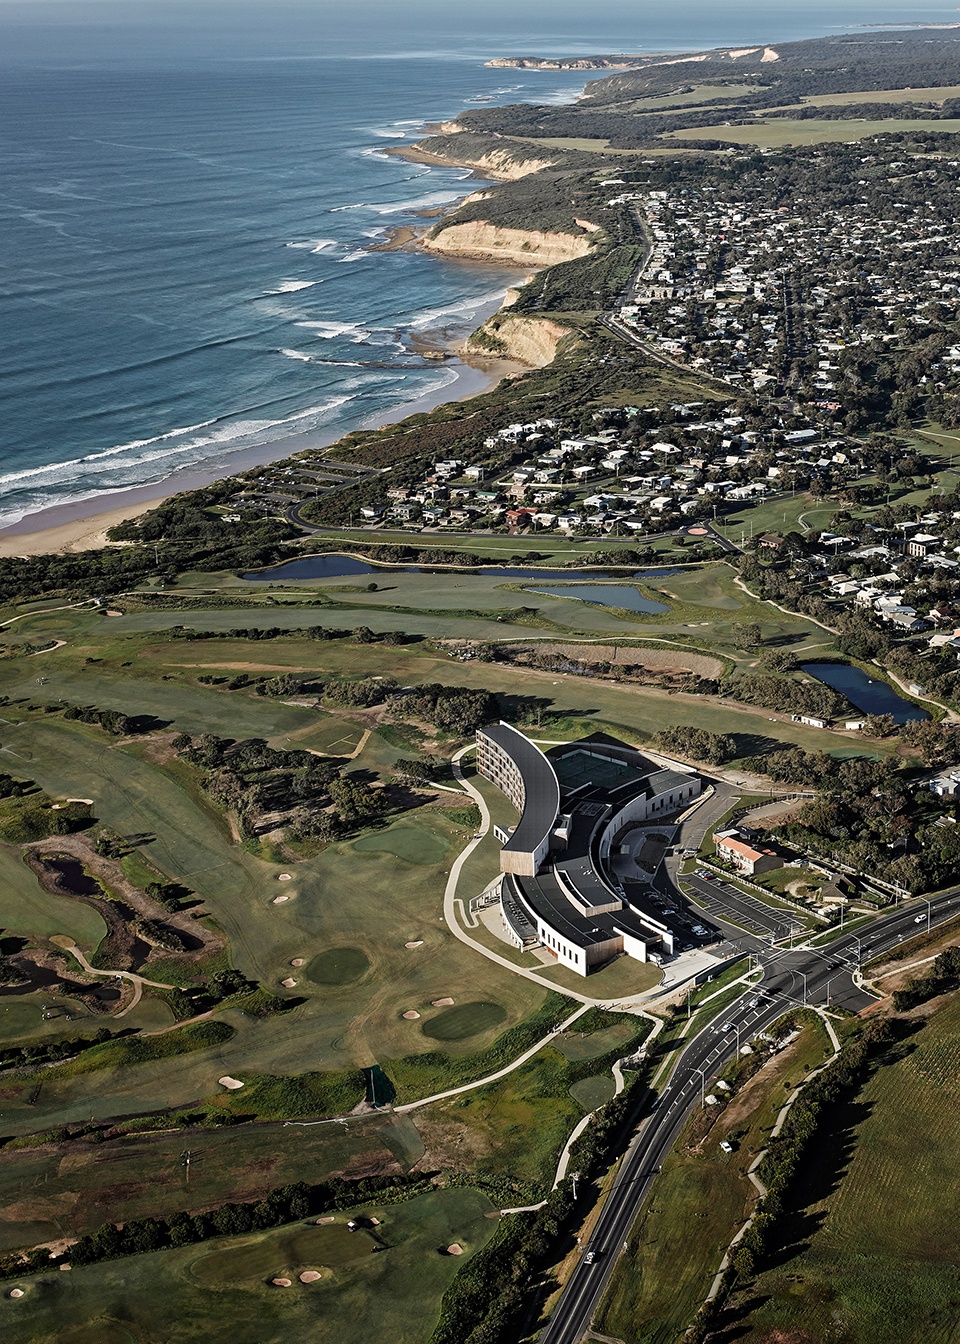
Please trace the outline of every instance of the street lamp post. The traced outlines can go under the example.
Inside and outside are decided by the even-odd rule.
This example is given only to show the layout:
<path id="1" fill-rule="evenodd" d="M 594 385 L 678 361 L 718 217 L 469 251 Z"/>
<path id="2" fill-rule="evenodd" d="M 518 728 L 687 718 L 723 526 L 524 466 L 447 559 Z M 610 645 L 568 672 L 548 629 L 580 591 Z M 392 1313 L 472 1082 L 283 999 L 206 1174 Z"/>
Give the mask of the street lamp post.
<path id="1" fill-rule="evenodd" d="M 800 971 L 799 973 L 803 980 L 803 1004 L 807 1005 L 807 972 Z"/>
<path id="2" fill-rule="evenodd" d="M 924 898 L 927 909 L 927 921 L 926 930 L 929 934 L 931 927 L 931 917 L 932 913 L 931 900 Z"/>

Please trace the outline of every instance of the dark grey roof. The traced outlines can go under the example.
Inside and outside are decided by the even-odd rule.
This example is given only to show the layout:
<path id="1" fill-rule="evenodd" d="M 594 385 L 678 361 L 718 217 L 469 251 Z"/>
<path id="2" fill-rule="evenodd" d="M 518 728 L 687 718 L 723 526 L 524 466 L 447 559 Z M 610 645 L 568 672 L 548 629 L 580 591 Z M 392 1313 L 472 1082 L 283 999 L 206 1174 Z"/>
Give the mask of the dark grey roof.
<path id="1" fill-rule="evenodd" d="M 524 807 L 519 821 L 503 850 L 532 853 L 551 832 L 557 819 L 560 802 L 560 787 L 552 764 L 540 750 L 519 731 L 504 723 L 484 726 L 483 733 L 506 751 L 519 769 L 524 785 Z"/>
<path id="2" fill-rule="evenodd" d="M 625 932 L 648 944 L 656 945 L 660 940 L 659 933 L 642 920 L 640 916 L 627 907 L 617 911 L 594 916 L 581 915 L 566 897 L 550 869 L 533 878 L 508 875 L 506 879 L 512 894 L 534 917 L 538 916 L 555 932 L 572 945 L 585 948 L 616 938 L 621 932 Z"/>

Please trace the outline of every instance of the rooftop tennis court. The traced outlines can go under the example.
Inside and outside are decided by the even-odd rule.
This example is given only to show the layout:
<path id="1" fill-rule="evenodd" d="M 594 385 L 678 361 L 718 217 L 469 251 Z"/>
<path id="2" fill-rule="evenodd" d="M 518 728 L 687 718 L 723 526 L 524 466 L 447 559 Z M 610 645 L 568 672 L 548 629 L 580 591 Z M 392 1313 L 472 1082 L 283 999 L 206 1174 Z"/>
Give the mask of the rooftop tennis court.
<path id="1" fill-rule="evenodd" d="M 571 791 L 587 784 L 611 790 L 629 781 L 644 778 L 643 773 L 632 766 L 615 760 L 598 757 L 586 751 L 578 750 L 562 756 L 551 758 L 562 787 Z"/>

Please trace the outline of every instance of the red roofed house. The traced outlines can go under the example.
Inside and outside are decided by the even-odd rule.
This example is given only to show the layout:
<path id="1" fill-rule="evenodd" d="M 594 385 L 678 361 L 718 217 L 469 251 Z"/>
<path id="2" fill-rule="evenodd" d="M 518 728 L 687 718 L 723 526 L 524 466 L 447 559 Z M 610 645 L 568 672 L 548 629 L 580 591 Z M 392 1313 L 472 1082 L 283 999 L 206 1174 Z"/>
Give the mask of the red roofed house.
<path id="1" fill-rule="evenodd" d="M 732 864 L 741 873 L 749 876 L 782 867 L 782 858 L 773 850 L 768 848 L 758 849 L 741 839 L 736 831 L 715 833 L 713 838 L 718 858 Z"/>

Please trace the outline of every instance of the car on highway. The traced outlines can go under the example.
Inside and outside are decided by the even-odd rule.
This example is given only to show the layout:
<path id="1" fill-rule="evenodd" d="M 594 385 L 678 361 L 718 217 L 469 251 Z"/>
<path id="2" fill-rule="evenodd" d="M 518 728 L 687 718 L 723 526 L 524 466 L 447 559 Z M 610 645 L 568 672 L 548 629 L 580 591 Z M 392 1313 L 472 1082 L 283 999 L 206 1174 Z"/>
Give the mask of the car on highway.
<path id="1" fill-rule="evenodd" d="M 733 1031 L 735 1027 L 733 1023 L 728 1022 L 721 1026 L 720 1030 L 725 1033 Z"/>
<path id="2" fill-rule="evenodd" d="M 920 924 L 926 922 L 927 916 L 925 915 L 919 915 L 915 917 L 913 922 L 916 924 Z"/>
<path id="3" fill-rule="evenodd" d="M 588 1265 L 595 1263 L 597 1256 L 597 1252 L 591 1249 L 587 1251 L 583 1258 L 583 1262 Z"/>

